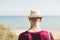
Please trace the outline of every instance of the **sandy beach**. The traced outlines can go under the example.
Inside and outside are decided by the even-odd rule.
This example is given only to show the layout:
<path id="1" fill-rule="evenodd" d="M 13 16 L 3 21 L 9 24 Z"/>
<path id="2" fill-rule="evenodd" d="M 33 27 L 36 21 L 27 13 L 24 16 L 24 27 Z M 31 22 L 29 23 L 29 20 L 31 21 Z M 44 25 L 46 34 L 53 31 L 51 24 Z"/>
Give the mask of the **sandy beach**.
<path id="1" fill-rule="evenodd" d="M 60 40 L 60 30 L 47 30 L 50 31 L 53 35 L 55 40 Z M 13 33 L 19 36 L 19 34 L 27 30 L 12 30 Z"/>

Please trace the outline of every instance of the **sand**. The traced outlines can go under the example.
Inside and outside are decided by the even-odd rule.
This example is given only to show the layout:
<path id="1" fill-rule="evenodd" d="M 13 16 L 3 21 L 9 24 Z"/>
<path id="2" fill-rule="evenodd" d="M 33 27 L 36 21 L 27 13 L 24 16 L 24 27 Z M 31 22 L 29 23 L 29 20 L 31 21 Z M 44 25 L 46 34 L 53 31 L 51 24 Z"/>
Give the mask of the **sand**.
<path id="1" fill-rule="evenodd" d="M 52 33 L 55 40 L 60 40 L 60 30 L 47 30 L 50 31 Z M 27 30 L 12 30 L 12 32 L 19 36 L 19 34 L 20 34 L 25 31 Z"/>

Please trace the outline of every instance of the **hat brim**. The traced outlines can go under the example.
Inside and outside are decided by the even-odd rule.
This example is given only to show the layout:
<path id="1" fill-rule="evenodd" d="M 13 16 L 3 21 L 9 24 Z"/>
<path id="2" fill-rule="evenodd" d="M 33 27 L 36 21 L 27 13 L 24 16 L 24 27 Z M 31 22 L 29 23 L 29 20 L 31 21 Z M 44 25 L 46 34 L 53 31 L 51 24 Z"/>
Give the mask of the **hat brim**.
<path id="1" fill-rule="evenodd" d="M 28 18 L 42 18 L 42 16 L 28 16 Z"/>

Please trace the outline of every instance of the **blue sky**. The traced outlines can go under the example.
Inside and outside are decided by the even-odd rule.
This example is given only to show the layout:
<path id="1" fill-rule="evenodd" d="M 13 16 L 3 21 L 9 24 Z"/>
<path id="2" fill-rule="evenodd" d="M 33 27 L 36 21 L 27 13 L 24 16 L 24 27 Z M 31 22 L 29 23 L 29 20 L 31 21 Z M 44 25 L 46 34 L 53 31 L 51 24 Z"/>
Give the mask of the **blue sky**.
<path id="1" fill-rule="evenodd" d="M 18 16 L 23 15 L 29 15 L 30 14 L 30 10 L 33 9 L 39 9 L 41 11 L 42 15 L 60 15 L 60 0 L 0 0 L 0 17 L 2 15 L 6 16 L 5 15 L 9 16 L 14 15 L 16 16 L 20 15 Z"/>

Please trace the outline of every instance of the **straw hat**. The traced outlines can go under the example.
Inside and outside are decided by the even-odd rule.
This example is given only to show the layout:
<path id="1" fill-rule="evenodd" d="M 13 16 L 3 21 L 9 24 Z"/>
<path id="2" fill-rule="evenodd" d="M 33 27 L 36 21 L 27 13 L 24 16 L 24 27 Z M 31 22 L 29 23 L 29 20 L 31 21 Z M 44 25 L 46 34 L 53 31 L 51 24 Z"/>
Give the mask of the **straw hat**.
<path id="1" fill-rule="evenodd" d="M 30 15 L 29 14 L 28 18 L 34 18 L 39 17 L 37 18 L 42 18 L 42 16 L 40 12 L 40 10 L 31 10 Z"/>

